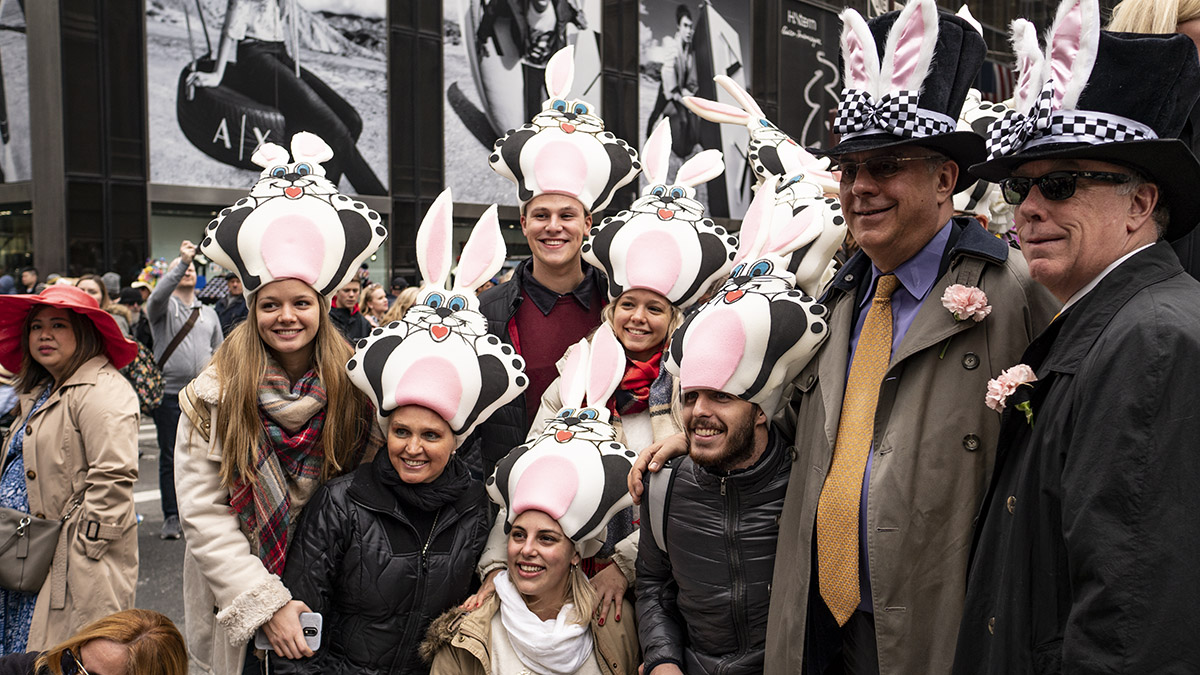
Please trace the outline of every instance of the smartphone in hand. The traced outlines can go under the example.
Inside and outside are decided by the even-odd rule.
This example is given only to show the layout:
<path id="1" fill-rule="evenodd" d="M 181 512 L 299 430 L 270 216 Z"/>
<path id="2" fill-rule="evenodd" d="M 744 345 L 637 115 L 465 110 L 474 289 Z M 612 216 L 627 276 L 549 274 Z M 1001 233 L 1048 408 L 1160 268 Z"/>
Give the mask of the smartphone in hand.
<path id="1" fill-rule="evenodd" d="M 315 651 L 319 649 L 321 642 L 323 619 L 322 615 L 318 613 L 307 612 L 299 614 L 299 619 L 306 643 L 311 650 Z M 255 648 L 271 651 L 272 647 L 264 631 L 260 627 L 255 636 Z"/>

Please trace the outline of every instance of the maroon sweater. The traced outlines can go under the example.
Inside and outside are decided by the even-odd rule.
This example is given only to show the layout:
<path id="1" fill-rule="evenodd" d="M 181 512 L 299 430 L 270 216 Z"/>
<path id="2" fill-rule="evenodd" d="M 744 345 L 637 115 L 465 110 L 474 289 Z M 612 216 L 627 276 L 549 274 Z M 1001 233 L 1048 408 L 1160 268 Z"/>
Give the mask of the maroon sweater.
<path id="1" fill-rule="evenodd" d="M 536 301 L 532 301 L 527 290 L 522 287 L 523 300 L 509 324 L 510 338 L 526 362 L 525 370 L 529 383 L 525 393 L 527 420 L 527 427 L 532 425 L 540 405 L 541 398 L 547 387 L 559 375 L 556 364 L 569 347 L 585 337 L 600 324 L 600 314 L 603 303 L 598 287 L 587 308 L 572 294 L 558 296 L 548 314 L 543 314 Z"/>

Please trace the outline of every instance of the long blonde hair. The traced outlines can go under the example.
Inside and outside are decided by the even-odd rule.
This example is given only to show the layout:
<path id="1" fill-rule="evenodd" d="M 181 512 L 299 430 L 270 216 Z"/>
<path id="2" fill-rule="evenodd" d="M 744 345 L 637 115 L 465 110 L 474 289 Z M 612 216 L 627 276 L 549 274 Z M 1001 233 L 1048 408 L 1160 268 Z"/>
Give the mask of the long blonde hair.
<path id="1" fill-rule="evenodd" d="M 598 601 L 598 595 L 585 574 L 577 565 L 570 566 L 567 602 L 573 603 L 574 611 L 570 622 L 581 625 L 586 625 L 591 621 L 592 611 Z"/>
<path id="2" fill-rule="evenodd" d="M 396 321 L 400 321 L 407 310 L 414 305 L 419 291 L 418 287 L 410 286 L 401 291 L 396 297 L 392 305 L 382 318 L 380 325 L 384 325 Z"/>
<path id="3" fill-rule="evenodd" d="M 1164 34 L 1175 33 L 1179 24 L 1200 18 L 1200 0 L 1123 0 L 1114 7 L 1111 20 L 1107 27 L 1109 31 L 1156 34 Z"/>
<path id="4" fill-rule="evenodd" d="M 127 649 L 128 663 L 126 675 L 187 675 L 187 656 L 184 641 L 177 627 L 166 616 L 154 611 L 142 609 L 128 609 L 110 615 L 93 622 L 65 641 L 42 653 L 35 662 L 34 672 L 49 672 L 53 675 L 63 675 L 62 655 L 69 650 L 78 661 L 82 646 L 94 640 L 107 640 L 121 645 Z"/>
<path id="5" fill-rule="evenodd" d="M 217 407 L 223 452 L 220 474 L 222 485 L 228 488 L 242 481 L 254 483 L 257 477 L 253 465 L 253 452 L 264 432 L 258 411 L 259 389 L 268 365 L 269 352 L 258 331 L 256 300 L 252 298 L 248 305 L 248 318 L 231 331 L 212 359 L 221 383 L 221 397 Z M 372 415 L 369 400 L 349 380 L 344 366 L 353 355 L 353 350 L 330 320 L 328 300 L 313 291 L 319 301 L 319 321 L 314 343 L 313 366 L 325 390 L 327 399 L 325 424 L 320 436 L 324 452 L 321 479 L 326 480 L 350 468 L 349 462 L 368 439 Z"/>

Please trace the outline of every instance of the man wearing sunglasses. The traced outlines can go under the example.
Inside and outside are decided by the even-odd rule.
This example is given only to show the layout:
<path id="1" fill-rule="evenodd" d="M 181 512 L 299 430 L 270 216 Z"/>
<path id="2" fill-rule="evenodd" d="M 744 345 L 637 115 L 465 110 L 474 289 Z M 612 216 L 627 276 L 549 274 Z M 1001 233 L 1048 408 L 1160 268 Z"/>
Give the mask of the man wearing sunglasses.
<path id="1" fill-rule="evenodd" d="M 1003 400 L 999 456 L 974 538 L 968 587 L 954 671 L 966 675 L 1036 672 L 1184 673 L 1200 669 L 1200 644 L 1188 619 L 1200 604 L 1195 565 L 1200 543 L 1200 463 L 1196 459 L 1200 420 L 1196 405 L 1200 374 L 1200 283 L 1185 273 L 1169 241 L 1189 233 L 1200 218 L 1200 163 L 1179 137 L 1200 89 L 1196 47 L 1188 37 L 1100 33 L 1095 0 L 1080 3 L 1094 20 L 1060 38 L 1053 30 L 1050 51 L 1065 43 L 1093 53 L 1094 63 L 1055 63 L 1055 73 L 1070 70 L 1070 84 L 1031 78 L 1032 92 L 1051 90 L 1053 104 L 1028 133 L 997 126 L 989 138 L 990 161 L 970 168 L 977 177 L 1000 182 L 1006 201 L 1016 205 L 1015 226 L 1032 275 L 1064 304 L 1061 312 L 1017 362 L 992 364 L 994 373 L 1022 362 L 1037 378 Z M 1018 91 L 1016 122 L 1040 115 L 1030 109 L 1030 91 Z M 1075 12 L 1060 11 L 1069 27 Z"/>
<path id="2" fill-rule="evenodd" d="M 886 44 L 892 27 L 935 48 L 922 86 L 879 93 L 893 100 L 917 98 L 915 110 L 894 114 L 849 83 L 838 110 L 839 144 L 825 152 L 841 170 L 840 201 L 851 233 L 862 249 L 839 270 L 821 300 L 828 309 L 829 339 L 796 380 L 790 408 L 795 417 L 797 453 L 781 518 L 767 635 L 766 673 L 950 673 L 961 611 L 972 522 L 982 500 L 995 455 L 999 417 L 982 403 L 995 364 L 1013 362 L 1058 309 L 1052 297 L 1030 279 L 1024 260 L 971 218 L 954 218 L 953 195 L 976 182 L 964 169 L 985 157 L 983 137 L 969 131 L 956 131 L 956 120 L 985 55 L 985 43 L 970 22 L 938 11 L 925 0 L 910 0 L 919 11 L 938 16 L 935 37 L 928 26 L 902 24 L 897 11 L 869 21 L 873 51 Z M 955 284 L 986 293 L 989 315 L 957 318 L 943 304 L 943 295 Z M 878 55 L 881 63 L 924 48 L 901 36 L 897 53 Z M 842 53 L 845 63 L 869 63 L 858 54 Z"/>

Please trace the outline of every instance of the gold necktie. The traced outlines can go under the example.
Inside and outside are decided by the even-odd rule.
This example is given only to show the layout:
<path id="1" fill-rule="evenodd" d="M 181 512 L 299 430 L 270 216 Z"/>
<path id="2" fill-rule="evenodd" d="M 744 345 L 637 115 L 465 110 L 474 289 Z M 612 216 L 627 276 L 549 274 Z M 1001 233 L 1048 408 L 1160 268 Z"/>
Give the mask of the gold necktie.
<path id="1" fill-rule="evenodd" d="M 893 273 L 879 277 L 875 294 L 861 331 L 847 381 L 831 468 L 820 495 L 817 516 L 817 542 L 819 582 L 821 595 L 839 625 L 843 626 L 860 603 L 859 572 L 859 545 L 860 501 L 864 472 L 871 446 L 879 388 L 890 361 L 893 335 L 891 296 L 898 286 L 898 279 Z"/>

